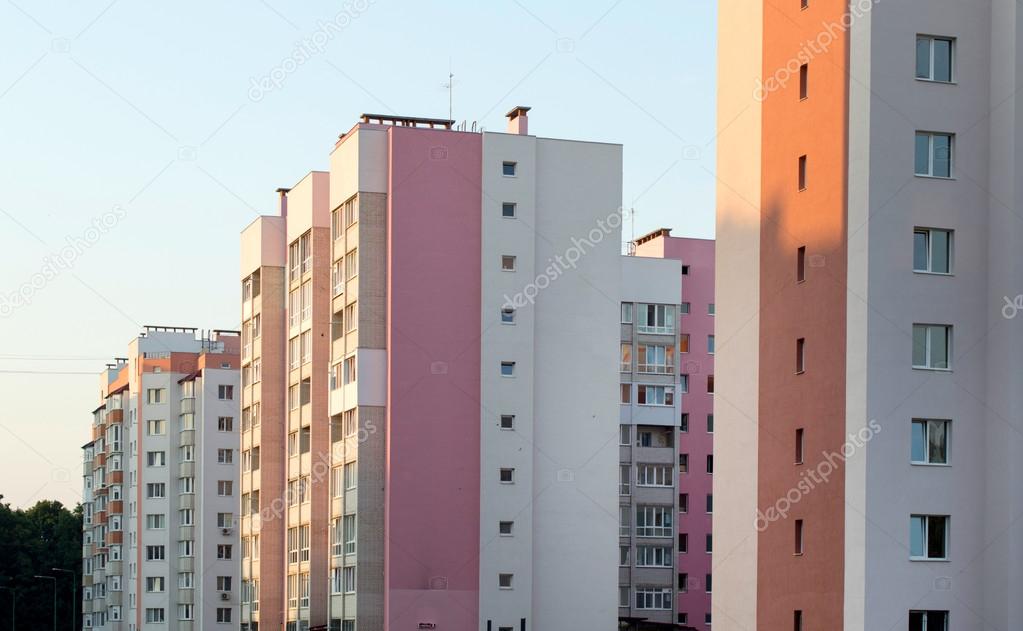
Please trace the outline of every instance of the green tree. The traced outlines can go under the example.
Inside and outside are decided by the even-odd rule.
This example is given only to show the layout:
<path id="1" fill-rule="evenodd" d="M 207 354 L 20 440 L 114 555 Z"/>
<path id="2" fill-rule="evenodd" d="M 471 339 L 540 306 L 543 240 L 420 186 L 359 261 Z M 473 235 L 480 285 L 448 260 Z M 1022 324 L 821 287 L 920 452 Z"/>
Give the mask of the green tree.
<path id="1" fill-rule="evenodd" d="M 79 505 L 72 512 L 56 501 L 43 500 L 28 509 L 12 509 L 0 496 L 0 586 L 13 589 L 16 599 L 17 631 L 29 629 L 43 631 L 53 628 L 53 581 L 33 578 L 37 575 L 54 576 L 57 580 L 57 631 L 65 631 L 71 627 L 72 612 L 78 612 L 73 627 L 77 629 L 81 628 L 80 601 L 82 533 L 82 511 Z M 12 628 L 11 589 L 0 589 L 0 631 Z M 72 580 L 69 574 L 53 572 L 51 568 L 63 568 L 73 571 L 77 577 L 78 591 L 72 596 Z"/>

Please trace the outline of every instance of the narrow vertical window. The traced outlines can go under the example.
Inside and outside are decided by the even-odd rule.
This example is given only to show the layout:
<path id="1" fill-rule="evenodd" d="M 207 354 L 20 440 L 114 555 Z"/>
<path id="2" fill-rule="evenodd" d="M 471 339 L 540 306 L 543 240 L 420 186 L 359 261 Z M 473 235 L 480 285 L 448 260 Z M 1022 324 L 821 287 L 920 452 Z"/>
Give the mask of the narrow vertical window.
<path id="1" fill-rule="evenodd" d="M 804 282 L 805 280 L 806 246 L 800 246 L 797 251 L 797 275 L 796 273 L 797 282 Z"/>
<path id="2" fill-rule="evenodd" d="M 805 437 L 803 428 L 798 428 L 795 433 L 795 464 L 804 464 L 804 441 Z"/>
<path id="3" fill-rule="evenodd" d="M 803 626 L 802 622 L 803 614 L 802 610 L 795 610 L 793 614 L 793 631 L 802 631 Z"/>
<path id="4" fill-rule="evenodd" d="M 804 521 L 801 518 L 794 521 L 794 554 L 799 555 L 803 554 Z"/>
<path id="5" fill-rule="evenodd" d="M 805 370 L 805 338 L 799 338 L 796 342 L 796 373 L 801 375 Z"/>
<path id="6" fill-rule="evenodd" d="M 798 165 L 798 187 L 800 191 L 806 190 L 807 186 L 807 155 L 799 156 Z"/>
<path id="7" fill-rule="evenodd" d="M 800 92 L 800 99 L 804 100 L 808 98 L 808 64 L 803 64 L 800 68 L 799 82 Z"/>

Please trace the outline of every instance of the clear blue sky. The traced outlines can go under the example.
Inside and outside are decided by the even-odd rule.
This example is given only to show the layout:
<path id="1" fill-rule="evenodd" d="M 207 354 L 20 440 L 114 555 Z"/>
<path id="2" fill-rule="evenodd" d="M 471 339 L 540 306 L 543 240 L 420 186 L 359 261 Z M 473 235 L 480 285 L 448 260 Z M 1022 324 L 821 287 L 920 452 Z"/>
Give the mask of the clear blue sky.
<path id="1" fill-rule="evenodd" d="M 0 494 L 19 507 L 47 497 L 74 503 L 81 487 L 80 445 L 88 439 L 89 412 L 98 401 L 98 372 L 110 357 L 122 354 L 143 323 L 234 329 L 238 326 L 238 233 L 256 214 L 273 212 L 275 187 L 292 185 L 311 169 L 325 169 L 333 141 L 365 112 L 447 117 L 449 60 L 455 74 L 454 117 L 503 131 L 503 114 L 515 104 L 531 105 L 530 131 L 536 135 L 623 143 L 625 153 L 624 206 L 636 208 L 635 234 L 667 225 L 679 236 L 713 237 L 716 3 L 709 0 L 636 0 L 546 3 L 535 0 L 427 3 L 398 0 L 287 3 L 282 0 L 162 3 L 121 1 L 40 3 L 16 0 L 0 4 L 0 147 L 4 153 L 0 180 L 0 295 L 8 297 L 35 277 L 38 286 L 23 290 L 32 300 L 7 314 L 0 303 L 0 413 Z M 287 70 L 279 86 L 253 99 L 252 80 L 272 74 L 307 38 L 308 59 Z M 45 278 L 37 275 L 55 257 L 70 264 Z M 344 23 L 340 32 L 323 28 L 323 22 Z M 63 250 L 70 240 L 79 239 L 77 251 Z M 106 228 L 89 230 L 93 222 L 104 220 Z"/>

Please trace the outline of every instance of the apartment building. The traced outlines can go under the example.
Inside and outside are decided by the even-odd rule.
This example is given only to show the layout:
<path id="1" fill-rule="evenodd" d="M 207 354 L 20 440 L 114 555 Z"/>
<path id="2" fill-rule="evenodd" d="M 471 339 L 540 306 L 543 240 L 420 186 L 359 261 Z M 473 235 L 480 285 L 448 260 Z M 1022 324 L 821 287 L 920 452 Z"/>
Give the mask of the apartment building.
<path id="1" fill-rule="evenodd" d="M 242 628 L 299 631 L 319 626 L 342 631 L 406 628 L 503 631 L 554 628 L 600 628 L 615 625 L 617 579 L 613 541 L 617 533 L 615 371 L 620 268 L 621 146 L 610 144 L 549 139 L 528 135 L 528 107 L 509 111 L 507 133 L 458 131 L 451 120 L 368 115 L 337 140 L 326 172 L 313 172 L 282 193 L 279 216 L 259 218 L 242 233 L 243 331 L 252 331 L 242 367 L 251 367 L 252 383 L 243 386 L 242 409 L 260 409 L 261 422 L 243 426 L 242 451 L 259 451 L 259 471 L 243 470 L 243 585 L 259 593 L 242 600 Z M 268 437 L 267 426 L 284 428 Z"/>
<path id="2" fill-rule="evenodd" d="M 108 365 L 100 377 L 100 405 L 92 412 L 92 440 L 83 446 L 83 628 L 111 631 L 162 629 L 197 631 L 231 628 L 238 623 L 239 581 L 237 516 L 238 466 L 238 405 L 240 336 L 234 331 L 214 331 L 208 334 L 193 328 L 147 326 L 129 345 L 127 355 Z"/>
<path id="3" fill-rule="evenodd" d="M 852 2 L 805 0 L 778 4 L 750 0 L 720 5 L 717 258 L 717 457 L 714 533 L 717 549 L 730 551 L 715 561 L 714 625 L 720 629 L 909 629 L 913 631 L 1023 627 L 1023 550 L 1013 535 L 1023 502 L 1016 423 L 1023 395 L 1009 377 L 1020 374 L 1023 338 L 1013 320 L 1022 277 L 1017 249 L 1023 241 L 1020 195 L 1018 64 L 1023 15 L 1016 2 Z"/>
<path id="4" fill-rule="evenodd" d="M 680 507 L 679 480 L 687 472 L 679 453 L 682 386 L 680 379 L 680 331 L 679 325 L 681 264 L 677 261 L 635 256 L 622 257 L 621 345 L 620 350 L 619 530 L 619 620 L 630 629 L 675 628 L 677 595 L 683 586 L 675 587 L 682 550 L 676 546 L 679 530 Z"/>
<path id="5" fill-rule="evenodd" d="M 712 561 L 713 539 L 712 534 L 714 450 L 714 357 L 715 353 L 714 240 L 670 236 L 670 229 L 662 228 L 634 240 L 636 256 L 669 259 L 679 262 L 681 285 L 678 326 L 678 361 L 681 414 L 679 418 L 678 536 L 677 585 L 678 593 L 676 622 L 697 629 L 709 629 L 712 623 L 711 594 L 713 583 Z"/>

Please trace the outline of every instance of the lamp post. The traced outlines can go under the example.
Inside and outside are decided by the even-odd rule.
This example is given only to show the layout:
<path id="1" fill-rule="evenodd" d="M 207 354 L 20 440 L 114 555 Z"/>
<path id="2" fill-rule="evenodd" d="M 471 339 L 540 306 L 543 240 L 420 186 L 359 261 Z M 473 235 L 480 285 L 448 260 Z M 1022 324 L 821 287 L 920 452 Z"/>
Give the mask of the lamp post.
<path id="1" fill-rule="evenodd" d="M 17 629 L 15 611 L 16 613 L 16 593 L 15 588 L 8 586 L 0 586 L 0 589 L 5 589 L 11 592 L 11 618 L 12 624 L 11 629 L 14 631 Z"/>
<path id="2" fill-rule="evenodd" d="M 34 578 L 40 579 L 44 579 L 53 581 L 53 631 L 56 631 L 57 627 L 57 581 L 55 577 L 42 575 L 34 575 Z"/>
<path id="3" fill-rule="evenodd" d="M 77 627 L 76 620 L 76 612 L 78 595 L 77 594 L 77 573 L 71 570 L 53 567 L 50 571 L 65 573 L 70 575 L 72 580 L 71 611 L 71 631 L 76 631 Z"/>

